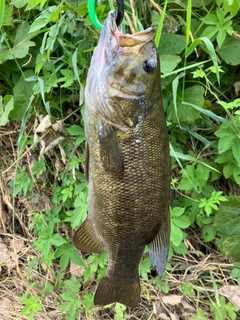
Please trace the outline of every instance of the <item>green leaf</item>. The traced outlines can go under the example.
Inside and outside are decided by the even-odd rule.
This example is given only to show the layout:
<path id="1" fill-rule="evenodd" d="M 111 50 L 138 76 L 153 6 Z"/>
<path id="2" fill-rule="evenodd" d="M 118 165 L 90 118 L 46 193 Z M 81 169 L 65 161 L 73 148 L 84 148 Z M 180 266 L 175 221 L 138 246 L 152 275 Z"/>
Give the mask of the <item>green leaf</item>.
<path id="1" fill-rule="evenodd" d="M 216 231 L 216 230 L 213 225 L 208 225 L 204 226 L 202 230 L 202 234 L 204 242 L 208 242 L 212 241 L 215 237 L 217 232 Z"/>
<path id="2" fill-rule="evenodd" d="M 30 36 L 28 35 L 29 29 L 30 28 L 27 22 L 23 22 L 18 28 L 16 34 L 15 40 L 12 48 L 8 48 L 3 46 L 3 48 L 0 53 L 0 63 L 2 63 L 6 61 L 7 60 L 18 59 L 26 57 L 29 52 L 29 48 L 35 46 L 34 42 L 29 40 Z"/>
<path id="3" fill-rule="evenodd" d="M 204 92 L 204 88 L 200 85 L 195 85 L 184 90 L 184 93 L 180 92 L 178 92 L 177 97 L 177 109 L 176 111 L 173 103 L 171 103 L 167 110 L 167 112 L 168 120 L 174 123 L 182 122 L 192 122 L 195 120 L 200 118 L 200 113 L 198 110 L 194 109 L 190 106 L 186 105 L 186 103 L 187 103 L 201 107 L 202 106 L 204 102 L 204 98 L 203 96 Z M 177 114 L 176 113 L 177 110 Z"/>
<path id="4" fill-rule="evenodd" d="M 176 217 L 182 216 L 185 210 L 185 208 L 177 207 L 175 207 L 171 209 L 171 218 Z"/>
<path id="5" fill-rule="evenodd" d="M 170 55 L 165 54 L 160 56 L 161 66 L 161 71 L 164 75 L 165 74 L 172 72 L 176 67 L 181 60 L 181 57 L 176 55 Z"/>
<path id="6" fill-rule="evenodd" d="M 227 36 L 222 46 L 216 50 L 217 52 L 220 56 L 227 64 L 234 65 L 239 65 L 240 63 L 240 41 L 239 41 L 228 35 Z"/>
<path id="7" fill-rule="evenodd" d="M 206 24 L 213 25 L 217 25 L 219 21 L 216 15 L 214 14 L 207 14 L 206 16 L 201 18 L 200 20 L 204 22 Z"/>
<path id="8" fill-rule="evenodd" d="M 28 3 L 27 8 L 26 6 L 26 10 L 29 10 L 35 7 L 41 3 L 41 0 L 29 0 Z"/>
<path id="9" fill-rule="evenodd" d="M 239 186 L 240 184 L 240 166 L 236 166 L 236 163 L 235 166 L 233 168 L 233 176 L 235 181 Z"/>
<path id="10" fill-rule="evenodd" d="M 9 114 L 13 108 L 14 107 L 14 103 L 13 96 L 11 95 L 7 95 L 3 98 L 4 97 L 0 96 L 0 126 L 5 126 L 8 122 L 8 118 Z"/>
<path id="11" fill-rule="evenodd" d="M 179 246 L 181 242 L 184 238 L 184 234 L 182 230 L 177 226 L 174 224 L 174 220 L 171 220 L 171 229 L 170 240 L 172 244 L 173 242 L 173 245 L 178 246 Z"/>
<path id="12" fill-rule="evenodd" d="M 29 298 L 23 298 L 23 301 L 26 306 L 22 308 L 21 315 L 25 315 L 29 314 L 29 319 L 32 320 L 34 316 L 36 310 L 37 311 L 42 311 L 42 307 L 40 302 L 39 302 L 41 298 L 38 296 L 33 296 Z"/>
<path id="13" fill-rule="evenodd" d="M 204 78 L 206 74 L 205 73 L 203 70 L 197 69 L 199 70 L 197 70 L 193 72 L 192 71 L 193 77 L 194 78 L 199 78 L 197 77 Z"/>
<path id="14" fill-rule="evenodd" d="M 221 245 L 221 248 L 226 257 L 230 257 L 234 259 L 240 259 L 239 242 L 240 244 L 240 197 L 233 196 L 231 197 L 226 197 L 229 201 L 221 204 L 216 214 L 214 222 L 214 226 L 224 239 Z"/>
<path id="15" fill-rule="evenodd" d="M 218 149 L 220 154 L 223 153 L 231 148 L 232 140 L 230 136 L 226 135 L 226 136 L 221 137 L 218 142 Z"/>
<path id="16" fill-rule="evenodd" d="M 75 78 L 71 70 L 67 69 L 61 69 L 60 72 L 65 76 L 60 78 L 59 77 L 58 82 L 63 82 L 65 83 L 60 86 L 62 87 L 70 87 L 73 82 L 74 82 Z"/>
<path id="17" fill-rule="evenodd" d="M 190 223 L 190 222 L 187 216 L 184 215 L 180 217 L 176 217 L 173 219 L 173 223 L 177 226 L 182 229 L 184 229 L 188 227 L 189 227 Z"/>
<path id="18" fill-rule="evenodd" d="M 25 6 L 29 1 L 27 0 L 12 0 L 12 4 L 17 8 L 21 8 Z"/>
<path id="19" fill-rule="evenodd" d="M 237 162 L 238 163 L 240 163 L 240 138 L 238 137 L 236 137 L 232 142 L 232 149 L 233 155 Z"/>
<path id="20" fill-rule="evenodd" d="M 71 227 L 74 228 L 78 227 L 86 218 L 87 217 L 88 203 L 88 197 L 87 192 L 81 192 L 76 198 L 74 202 L 74 205 L 75 209 L 70 211 L 67 211 L 66 213 L 68 217 L 64 220 L 70 222 L 71 222 Z"/>
<path id="21" fill-rule="evenodd" d="M 43 257 L 47 257 L 50 251 L 51 247 L 51 245 L 60 246 L 65 243 L 67 241 L 58 234 L 53 234 L 53 223 L 49 223 L 47 227 L 44 224 L 43 227 L 42 226 L 41 231 L 39 237 L 34 243 L 37 250 L 42 252 Z"/>
<path id="22" fill-rule="evenodd" d="M 72 127 L 66 128 L 66 129 L 70 135 L 75 136 L 84 136 L 84 130 L 81 126 L 75 125 L 70 126 Z"/>
<path id="23" fill-rule="evenodd" d="M 239 12 L 240 8 L 240 2 L 237 0 L 226 0 L 228 1 L 223 1 L 223 7 L 225 12 L 229 12 L 231 16 L 232 17 L 233 17 Z"/>
<path id="24" fill-rule="evenodd" d="M 188 252 L 188 251 L 184 243 L 185 242 L 181 242 L 180 244 L 176 246 L 173 244 L 172 245 L 172 246 L 174 250 L 177 254 L 182 254 L 180 255 L 187 254 Z M 184 239 L 186 235 L 184 232 L 183 235 L 183 239 Z"/>
<path id="25" fill-rule="evenodd" d="M 15 120 L 17 121 L 22 120 L 29 104 L 29 102 L 33 94 L 33 83 L 26 82 L 26 78 L 33 75 L 33 70 L 29 70 L 24 72 L 24 73 L 20 78 L 15 85 L 13 89 L 14 103 L 14 108 L 11 110 L 10 115 L 11 120 Z"/>
<path id="26" fill-rule="evenodd" d="M 8 26 L 13 27 L 13 22 L 12 24 L 13 18 L 12 20 L 13 6 L 11 5 L 5 4 L 6 6 L 5 5 L 5 11 L 3 10 L 4 13 L 2 25 L 4 26 Z M 0 3 L 0 8 L 4 8 L 4 5 L 3 7 Z M 1 0 L 1 1 L 6 2 L 5 0 Z M 3 44 L 2 47 L 3 49 Z"/>
<path id="27" fill-rule="evenodd" d="M 217 42 L 220 49 L 226 37 L 226 33 L 224 29 L 219 29 L 218 33 L 217 34 Z"/>
<path id="28" fill-rule="evenodd" d="M 222 250 L 226 257 L 231 258 L 235 260 L 240 260 L 240 252 L 239 247 L 240 239 L 240 235 L 235 235 L 237 236 L 228 237 L 224 242 L 223 240 L 222 246 Z"/>
<path id="29" fill-rule="evenodd" d="M 44 10 L 40 15 L 40 16 L 35 19 L 30 28 L 30 32 L 34 32 L 33 33 L 40 30 L 40 29 L 44 27 L 50 22 L 51 12 L 48 10 Z M 54 6 L 50 8 L 54 9 L 53 8 Z M 55 8 L 57 8 L 56 5 Z M 29 9 L 28 6 L 27 9 Z"/>
<path id="30" fill-rule="evenodd" d="M 205 29 L 204 30 L 201 36 L 202 37 L 204 37 L 210 39 L 219 31 L 219 27 L 215 26 L 209 26 Z"/>
<path id="31" fill-rule="evenodd" d="M 161 40 L 159 47 L 159 51 L 161 59 L 163 55 L 177 55 L 181 53 L 185 48 L 185 37 L 181 35 L 171 33 L 167 33 L 162 35 Z"/>
<path id="32" fill-rule="evenodd" d="M 59 264 L 61 269 L 64 270 L 65 270 L 68 265 L 69 261 L 71 261 L 76 265 L 81 266 L 85 266 L 85 265 L 82 259 L 76 251 L 76 249 L 74 245 L 67 240 L 66 239 L 67 242 L 57 247 L 57 249 L 55 253 L 55 257 L 58 258 L 60 257 L 60 262 Z"/>

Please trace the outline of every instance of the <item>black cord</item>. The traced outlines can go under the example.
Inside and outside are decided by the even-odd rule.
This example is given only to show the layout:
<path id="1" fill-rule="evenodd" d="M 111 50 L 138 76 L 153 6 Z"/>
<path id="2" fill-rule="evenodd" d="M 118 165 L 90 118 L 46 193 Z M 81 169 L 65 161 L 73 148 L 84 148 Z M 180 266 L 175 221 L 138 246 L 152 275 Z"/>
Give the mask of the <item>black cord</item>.
<path id="1" fill-rule="evenodd" d="M 121 23 L 123 19 L 124 13 L 124 0 L 116 0 L 117 4 L 118 14 L 117 12 L 116 23 L 118 27 Z"/>

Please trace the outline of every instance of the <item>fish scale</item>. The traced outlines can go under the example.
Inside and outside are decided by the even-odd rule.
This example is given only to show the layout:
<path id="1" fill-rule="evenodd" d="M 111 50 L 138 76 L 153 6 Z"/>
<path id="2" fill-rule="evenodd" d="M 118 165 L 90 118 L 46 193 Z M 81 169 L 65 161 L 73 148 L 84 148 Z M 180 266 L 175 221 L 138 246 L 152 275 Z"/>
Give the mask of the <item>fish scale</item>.
<path id="1" fill-rule="evenodd" d="M 104 24 L 98 45 L 95 49 L 88 75 L 85 94 L 85 129 L 87 141 L 88 156 L 87 163 L 89 182 L 89 207 L 88 218 L 76 232 L 73 239 L 75 246 L 82 251 L 93 252 L 101 252 L 105 249 L 108 254 L 108 266 L 105 274 L 97 288 L 94 299 L 95 304 L 105 305 L 114 302 L 119 302 L 134 308 L 139 303 L 140 293 L 140 284 L 138 270 L 140 260 L 146 245 L 148 245 L 150 258 L 159 275 L 163 273 L 166 264 L 168 251 L 170 226 L 169 217 L 169 202 L 170 168 L 168 135 L 162 103 L 160 84 L 160 74 L 158 54 L 153 42 L 153 30 L 149 28 L 145 31 L 124 37 L 117 28 L 115 21 L 115 14 L 110 12 Z M 125 47 L 111 47 L 111 39 L 121 37 L 120 43 Z M 145 71 L 146 63 L 149 68 Z M 124 74 L 124 81 L 120 78 Z M 128 70 L 123 70 L 124 65 Z M 133 41 L 128 41 L 132 37 Z M 103 102 L 107 99 L 108 103 Z"/>

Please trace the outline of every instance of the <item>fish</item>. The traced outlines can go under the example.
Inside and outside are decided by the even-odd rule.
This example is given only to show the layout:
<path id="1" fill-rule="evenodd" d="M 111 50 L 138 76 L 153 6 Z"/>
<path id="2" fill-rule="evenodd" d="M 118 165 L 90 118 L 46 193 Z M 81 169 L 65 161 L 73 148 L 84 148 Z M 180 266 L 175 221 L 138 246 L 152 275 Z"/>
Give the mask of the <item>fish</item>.
<path id="1" fill-rule="evenodd" d="M 98 43 L 93 54 L 88 72 L 85 90 L 85 104 L 84 117 L 86 140 L 85 169 L 88 180 L 88 201 L 89 205 L 87 218 L 75 233 L 73 237 L 73 242 L 77 249 L 89 253 L 100 253 L 106 250 L 108 255 L 108 264 L 105 274 L 98 284 L 94 298 L 94 305 L 106 305 L 111 303 L 118 302 L 132 308 L 136 307 L 140 300 L 140 281 L 138 269 L 144 250 L 147 245 L 152 265 L 160 276 L 163 274 L 167 261 L 170 233 L 169 201 L 170 185 L 170 164 L 168 132 L 162 102 L 160 78 L 160 65 L 158 53 L 154 43 L 154 30 L 150 28 L 133 34 L 122 34 L 116 24 L 116 16 L 114 12 L 110 11 L 104 23 Z"/>

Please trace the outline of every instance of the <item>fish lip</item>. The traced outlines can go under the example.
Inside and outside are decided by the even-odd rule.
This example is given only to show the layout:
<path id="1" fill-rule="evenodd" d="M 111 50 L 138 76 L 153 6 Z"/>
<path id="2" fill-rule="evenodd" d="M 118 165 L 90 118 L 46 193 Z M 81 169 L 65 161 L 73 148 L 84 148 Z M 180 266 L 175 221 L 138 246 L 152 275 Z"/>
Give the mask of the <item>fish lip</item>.
<path id="1" fill-rule="evenodd" d="M 116 15 L 114 11 L 110 11 L 108 14 L 108 16 L 104 23 L 99 40 L 99 44 L 104 43 L 107 50 L 108 49 L 109 51 L 110 47 L 115 53 L 118 49 L 118 38 L 119 34 L 122 34 L 120 30 L 118 28 L 116 24 Z"/>
<path id="2" fill-rule="evenodd" d="M 153 28 L 151 27 L 145 30 L 136 33 L 130 34 L 123 34 L 117 26 L 116 23 L 116 14 L 114 11 L 110 11 L 107 18 L 104 23 L 99 42 L 104 42 L 107 50 L 112 50 L 108 54 L 110 57 L 120 51 L 120 52 L 124 51 L 124 48 L 135 47 L 140 45 L 141 46 L 152 40 L 155 32 Z"/>

